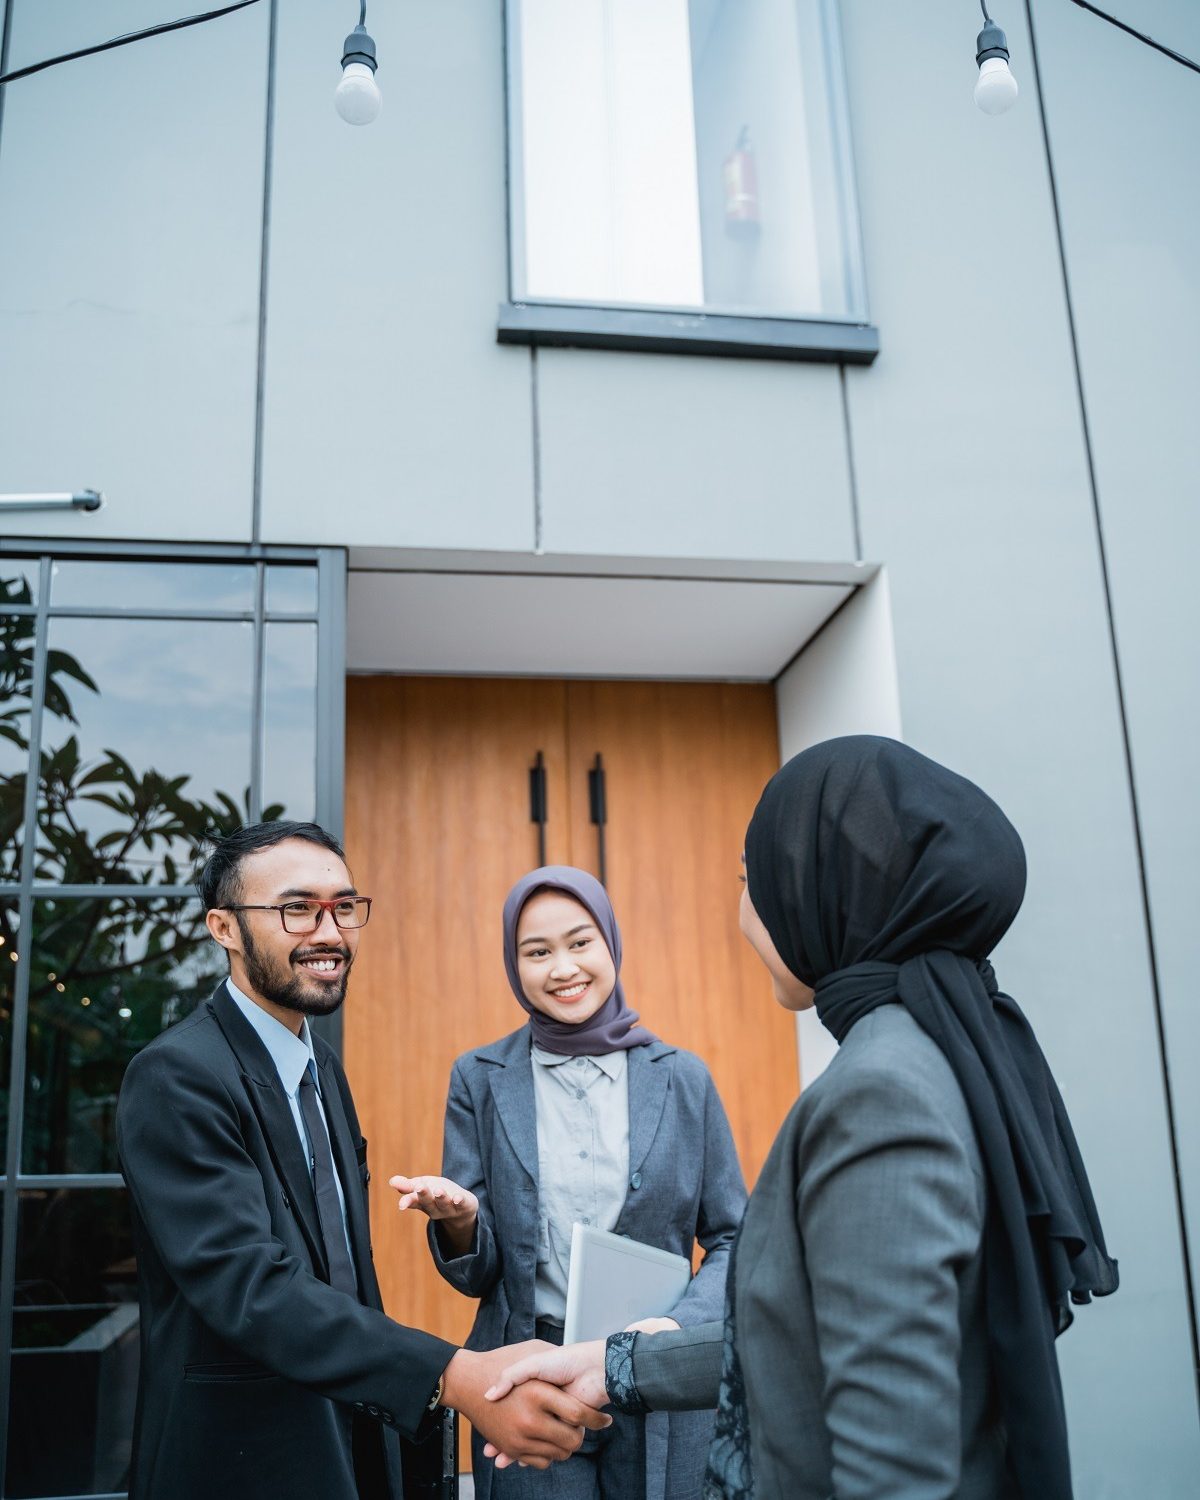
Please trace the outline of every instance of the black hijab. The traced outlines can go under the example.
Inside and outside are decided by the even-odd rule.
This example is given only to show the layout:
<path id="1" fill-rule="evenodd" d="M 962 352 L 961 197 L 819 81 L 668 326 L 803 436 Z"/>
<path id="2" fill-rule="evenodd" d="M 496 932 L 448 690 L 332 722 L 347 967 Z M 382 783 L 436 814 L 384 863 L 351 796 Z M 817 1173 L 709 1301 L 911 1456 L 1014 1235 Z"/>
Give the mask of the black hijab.
<path id="1" fill-rule="evenodd" d="M 989 1178 L 989 1205 L 985 1233 L 986 1302 L 993 1366 L 1007 1427 L 1011 1468 L 1026 1500 L 1070 1500 L 1071 1484 L 1065 1420 L 1054 1340 L 1072 1321 L 1071 1305 L 1117 1289 L 1117 1265 L 1108 1255 L 1081 1156 L 1058 1088 L 1027 1020 L 1013 999 L 999 990 L 987 956 L 1011 924 L 1025 894 L 1025 860 L 1020 838 L 999 808 L 975 785 L 896 741 L 862 736 L 827 741 L 792 758 L 767 785 L 746 835 L 746 867 L 751 900 L 789 970 L 815 990 L 818 1014 L 840 1042 L 859 1019 L 880 1005 L 900 1002 L 943 1051 L 963 1091 Z"/>

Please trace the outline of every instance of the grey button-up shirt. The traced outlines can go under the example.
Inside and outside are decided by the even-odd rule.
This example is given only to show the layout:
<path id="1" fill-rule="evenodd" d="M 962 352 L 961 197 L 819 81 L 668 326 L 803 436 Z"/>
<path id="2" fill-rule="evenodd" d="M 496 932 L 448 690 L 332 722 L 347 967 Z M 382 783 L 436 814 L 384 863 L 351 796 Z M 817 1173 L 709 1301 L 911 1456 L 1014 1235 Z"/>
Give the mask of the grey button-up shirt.
<path id="1" fill-rule="evenodd" d="M 629 1167 L 628 1054 L 623 1050 L 593 1057 L 567 1057 L 533 1046 L 531 1050 L 537 1119 L 539 1182 L 539 1243 L 535 1290 L 535 1317 L 562 1324 L 565 1314 L 572 1228 L 575 1222 L 613 1231 L 625 1202 Z"/>

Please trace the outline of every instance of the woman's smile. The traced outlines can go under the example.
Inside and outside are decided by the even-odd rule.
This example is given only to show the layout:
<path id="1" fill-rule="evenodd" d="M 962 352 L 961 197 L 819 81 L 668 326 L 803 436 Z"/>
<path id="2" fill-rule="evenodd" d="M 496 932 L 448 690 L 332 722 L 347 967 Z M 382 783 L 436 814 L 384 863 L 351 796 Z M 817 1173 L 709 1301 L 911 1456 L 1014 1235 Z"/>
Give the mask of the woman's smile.
<path id="1" fill-rule="evenodd" d="M 548 987 L 548 993 L 557 1000 L 567 1002 L 573 1002 L 584 996 L 591 988 L 592 980 L 590 979 L 573 981 L 568 985 L 560 987 Z"/>

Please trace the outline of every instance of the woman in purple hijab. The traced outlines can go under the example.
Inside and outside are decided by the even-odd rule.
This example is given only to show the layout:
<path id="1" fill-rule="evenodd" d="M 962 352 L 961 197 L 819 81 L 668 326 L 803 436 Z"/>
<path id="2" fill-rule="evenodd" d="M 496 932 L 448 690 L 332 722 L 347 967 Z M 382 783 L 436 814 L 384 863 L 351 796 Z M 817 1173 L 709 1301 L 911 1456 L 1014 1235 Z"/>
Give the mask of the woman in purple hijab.
<path id="1" fill-rule="evenodd" d="M 401 1210 L 419 1209 L 428 1216 L 429 1247 L 441 1276 L 480 1304 L 467 1347 L 487 1350 L 533 1337 L 561 1344 L 573 1224 L 591 1225 L 691 1258 L 697 1241 L 706 1255 L 683 1298 L 665 1315 L 632 1325 L 645 1332 L 687 1327 L 721 1315 L 729 1250 L 747 1197 L 724 1109 L 705 1065 L 694 1055 L 661 1040 L 640 1024 L 619 980 L 623 944 L 605 887 L 585 870 L 548 865 L 526 875 L 510 890 L 503 909 L 503 955 L 510 986 L 528 1021 L 508 1037 L 462 1055 L 453 1067 L 446 1113 L 443 1176 L 393 1177 Z M 545 1471 L 491 1465 L 473 1436 L 476 1493 L 480 1500 L 642 1500 L 698 1500 L 713 1413 L 619 1414 L 610 1429 L 589 1438 L 574 1458 Z"/>

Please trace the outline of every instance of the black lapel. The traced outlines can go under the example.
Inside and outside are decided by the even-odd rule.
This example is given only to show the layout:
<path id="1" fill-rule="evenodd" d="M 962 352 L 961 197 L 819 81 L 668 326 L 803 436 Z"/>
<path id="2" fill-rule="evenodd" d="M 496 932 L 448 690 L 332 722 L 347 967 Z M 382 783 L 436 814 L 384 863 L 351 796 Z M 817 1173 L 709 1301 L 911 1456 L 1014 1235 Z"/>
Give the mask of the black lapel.
<path id="1" fill-rule="evenodd" d="M 320 1231 L 310 1172 L 287 1097 L 269 1053 L 222 983 L 208 1004 L 240 1066 L 250 1102 L 260 1122 L 274 1165 L 304 1236 L 315 1270 L 327 1280 L 329 1272 Z"/>
<path id="2" fill-rule="evenodd" d="M 371 1261 L 369 1230 L 363 1198 L 363 1183 L 359 1171 L 356 1147 L 346 1116 L 331 1054 L 327 1054 L 320 1063 L 322 1096 L 334 1160 L 341 1180 L 347 1211 L 351 1243 L 361 1293 L 365 1294 L 373 1282 L 374 1275 Z"/>

